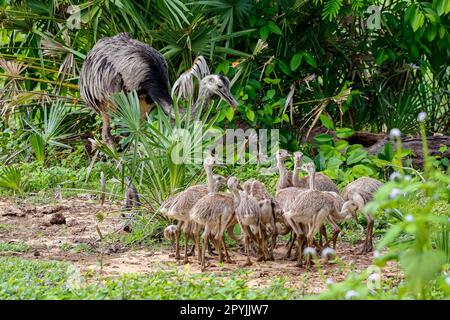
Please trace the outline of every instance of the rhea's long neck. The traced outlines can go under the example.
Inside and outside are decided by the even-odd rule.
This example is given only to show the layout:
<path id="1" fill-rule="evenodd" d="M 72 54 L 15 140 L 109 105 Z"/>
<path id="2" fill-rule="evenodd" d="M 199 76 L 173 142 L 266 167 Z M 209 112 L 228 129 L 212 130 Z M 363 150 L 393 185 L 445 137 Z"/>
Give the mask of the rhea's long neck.
<path id="1" fill-rule="evenodd" d="M 305 183 L 304 182 L 303 180 L 299 178 L 299 176 L 301 169 L 301 163 L 297 161 L 294 161 L 294 167 L 292 180 L 293 186 L 298 187 L 303 187 Z"/>
<path id="2" fill-rule="evenodd" d="M 280 176 L 280 180 L 284 182 L 287 182 L 288 178 L 288 170 L 287 170 L 283 159 L 278 158 L 277 161 L 277 166 L 279 170 Z"/>
<path id="3" fill-rule="evenodd" d="M 208 192 L 211 193 L 217 192 L 214 190 L 217 189 L 216 184 L 216 182 L 213 176 L 212 167 L 213 166 L 205 166 L 205 170 L 207 179 L 207 184 Z"/>
<path id="4" fill-rule="evenodd" d="M 310 190 L 315 190 L 315 171 L 311 171 L 313 172 L 309 172 L 309 184 Z"/>
<path id="5" fill-rule="evenodd" d="M 211 95 L 209 91 L 202 86 L 200 86 L 199 91 L 199 93 L 196 101 L 192 109 L 191 113 L 192 115 L 196 115 L 199 108 L 201 109 L 208 104 L 211 98 Z"/>

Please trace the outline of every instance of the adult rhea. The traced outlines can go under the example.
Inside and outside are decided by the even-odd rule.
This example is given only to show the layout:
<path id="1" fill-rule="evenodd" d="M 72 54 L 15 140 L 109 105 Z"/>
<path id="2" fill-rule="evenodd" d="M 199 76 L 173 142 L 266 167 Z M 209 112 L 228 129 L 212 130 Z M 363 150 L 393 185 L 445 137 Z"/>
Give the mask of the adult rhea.
<path id="1" fill-rule="evenodd" d="M 169 91 L 169 80 L 167 66 L 165 59 L 159 52 L 150 46 L 134 39 L 128 33 L 121 33 L 113 37 L 107 37 L 98 41 L 88 54 L 80 72 L 80 93 L 86 104 L 101 116 L 103 121 L 102 138 L 109 146 L 113 146 L 113 138 L 110 132 L 110 125 L 111 121 L 109 111 L 112 105 L 112 95 L 117 92 L 136 91 L 140 97 L 141 116 L 152 109 L 155 103 L 159 104 L 167 114 L 173 115 L 173 101 Z M 217 95 L 234 107 L 238 104 L 231 94 L 229 80 L 223 76 L 206 74 L 200 80 L 198 99 L 193 108 L 193 113 L 203 104 L 207 104 L 213 95 Z"/>

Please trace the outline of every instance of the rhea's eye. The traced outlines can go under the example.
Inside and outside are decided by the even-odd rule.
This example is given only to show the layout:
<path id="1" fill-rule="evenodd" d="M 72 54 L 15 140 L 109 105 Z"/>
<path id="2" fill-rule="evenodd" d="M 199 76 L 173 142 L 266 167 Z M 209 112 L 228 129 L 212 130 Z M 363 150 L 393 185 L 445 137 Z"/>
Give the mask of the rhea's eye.
<path id="1" fill-rule="evenodd" d="M 223 85 L 222 84 L 218 84 L 218 88 L 221 89 L 223 88 Z"/>

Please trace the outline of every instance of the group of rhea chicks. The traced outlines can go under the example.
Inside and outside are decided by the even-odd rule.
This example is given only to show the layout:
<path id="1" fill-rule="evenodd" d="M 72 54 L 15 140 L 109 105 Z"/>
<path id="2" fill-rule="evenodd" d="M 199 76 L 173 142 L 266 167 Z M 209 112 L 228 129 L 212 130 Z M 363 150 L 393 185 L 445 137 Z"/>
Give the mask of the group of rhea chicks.
<path id="1" fill-rule="evenodd" d="M 324 252 L 330 244 L 336 249 L 336 243 L 340 230 L 338 223 L 356 217 L 358 212 L 363 212 L 367 220 L 367 228 L 365 241 L 359 253 L 372 252 L 373 217 L 362 210 L 383 183 L 370 177 L 362 177 L 350 183 L 340 192 L 335 183 L 323 173 L 316 173 L 314 163 L 303 163 L 303 155 L 300 151 L 293 153 L 294 163 L 293 172 L 287 169 L 284 161 L 292 155 L 282 148 L 276 152 L 277 165 L 279 172 L 275 196 L 271 195 L 263 183 L 255 179 L 250 179 L 242 183 L 234 176 L 227 178 L 213 174 L 213 167 L 221 165 L 214 156 L 207 156 L 203 162 L 207 183 L 192 186 L 168 198 L 160 207 L 160 212 L 169 218 L 178 221 L 177 225 L 170 225 L 164 231 L 164 236 L 175 243 L 175 258 L 181 261 L 180 248 L 180 235 L 184 234 L 184 252 L 183 263 L 189 263 L 188 257 L 194 254 L 197 247 L 197 256 L 203 272 L 207 266 L 205 254 L 207 249 L 210 255 L 218 255 L 219 262 L 235 263 L 230 256 L 225 239 L 225 231 L 235 241 L 245 249 L 246 261 L 245 266 L 252 265 L 251 256 L 256 253 L 257 261 L 274 260 L 274 250 L 277 245 L 277 236 L 292 234 L 287 244 L 286 259 L 290 259 L 292 249 L 296 243 L 296 252 L 294 258 L 297 262 L 297 266 L 302 267 L 306 259 L 306 267 L 310 268 L 312 252 L 320 251 Z M 326 224 L 331 224 L 333 232 L 331 237 L 327 237 Z M 235 235 L 234 230 L 238 223 L 242 235 Z M 194 245 L 188 253 L 189 240 L 194 240 Z M 314 239 L 319 232 L 319 243 Z M 219 191 L 226 187 L 230 192 Z M 300 177 L 302 171 L 308 174 Z M 210 242 L 215 246 L 215 254 Z"/>

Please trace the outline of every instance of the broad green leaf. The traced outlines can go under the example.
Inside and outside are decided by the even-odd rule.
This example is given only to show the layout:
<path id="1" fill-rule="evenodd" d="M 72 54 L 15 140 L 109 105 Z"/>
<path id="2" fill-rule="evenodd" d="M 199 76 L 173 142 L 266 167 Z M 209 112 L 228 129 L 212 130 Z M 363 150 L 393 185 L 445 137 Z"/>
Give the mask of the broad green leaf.
<path id="1" fill-rule="evenodd" d="M 269 30 L 268 26 L 263 26 L 259 31 L 261 39 L 265 41 L 268 38 L 270 30 Z"/>
<path id="2" fill-rule="evenodd" d="M 300 65 L 303 57 L 303 53 L 297 53 L 292 56 L 290 63 L 290 69 L 293 71 L 297 70 L 297 69 Z"/>
<path id="3" fill-rule="evenodd" d="M 291 70 L 288 64 L 282 60 L 279 60 L 278 63 L 278 65 L 281 71 L 287 75 L 288 75 L 288 76 L 292 74 Z"/>
<path id="4" fill-rule="evenodd" d="M 440 251 L 428 251 L 418 252 L 415 250 L 409 249 L 409 250 L 400 254 L 399 262 L 405 272 L 405 274 L 408 279 L 407 283 L 415 293 L 419 293 L 425 285 L 439 274 L 446 261 L 445 255 Z"/>
<path id="5" fill-rule="evenodd" d="M 371 176 L 375 173 L 374 172 L 371 168 L 361 164 L 357 164 L 351 169 L 354 176 L 357 177 L 367 176 Z"/>
<path id="6" fill-rule="evenodd" d="M 436 11 L 431 8 L 426 7 L 424 8 L 425 14 L 425 15 L 432 24 L 438 23 L 440 20 L 439 16 L 436 12 Z"/>
<path id="7" fill-rule="evenodd" d="M 306 61 L 311 67 L 316 68 L 317 68 L 317 63 L 314 57 L 308 53 L 304 53 L 304 56 Z"/>
<path id="8" fill-rule="evenodd" d="M 351 165 L 359 162 L 367 157 L 367 151 L 362 149 L 356 149 L 349 153 L 347 159 L 347 165 Z"/>
<path id="9" fill-rule="evenodd" d="M 427 29 L 427 38 L 430 42 L 434 40 L 437 35 L 438 27 L 436 25 L 432 25 L 428 28 Z"/>
<path id="10" fill-rule="evenodd" d="M 329 118 L 329 117 L 323 114 L 321 114 L 320 117 L 321 122 L 323 126 L 330 130 L 334 130 L 334 125 L 333 120 Z"/>
<path id="11" fill-rule="evenodd" d="M 346 140 L 340 140 L 335 143 L 335 146 L 337 150 L 342 150 L 346 148 L 349 144 Z"/>
<path id="12" fill-rule="evenodd" d="M 255 114 L 253 110 L 249 109 L 246 110 L 246 114 L 247 118 L 251 121 L 254 121 L 255 117 Z"/>
<path id="13" fill-rule="evenodd" d="M 418 30 L 424 24 L 425 18 L 425 17 L 422 11 L 417 8 L 415 10 L 411 20 L 411 27 L 412 27 L 414 32 Z"/>
<path id="14" fill-rule="evenodd" d="M 336 135 L 337 137 L 342 139 L 344 138 L 348 138 L 352 136 L 354 132 L 352 129 L 348 128 L 336 128 Z"/>
<path id="15" fill-rule="evenodd" d="M 343 162 L 342 160 L 336 157 L 332 157 L 327 160 L 327 168 L 330 167 L 330 168 L 333 167 L 339 167 Z"/>
<path id="16" fill-rule="evenodd" d="M 234 117 L 234 109 L 230 106 L 229 106 L 226 111 L 225 115 L 228 120 L 231 121 L 232 121 L 232 120 Z"/>
<path id="17" fill-rule="evenodd" d="M 266 96 L 268 99 L 272 99 L 275 95 L 275 93 L 276 93 L 274 89 L 271 89 L 267 91 Z"/>
<path id="18" fill-rule="evenodd" d="M 443 39 L 446 33 L 446 29 L 442 24 L 439 28 L 439 35 L 440 39 Z"/>
<path id="19" fill-rule="evenodd" d="M 436 0 L 438 1 L 433 1 L 433 4 L 435 4 L 435 7 L 438 15 L 441 16 L 450 12 L 450 1 L 448 0 Z"/>
<path id="20" fill-rule="evenodd" d="M 268 23 L 268 27 L 270 30 L 270 31 L 274 33 L 282 36 L 283 34 L 281 30 L 273 21 L 269 21 Z"/>
<path id="21" fill-rule="evenodd" d="M 320 144 L 327 143 L 333 142 L 332 141 L 332 136 L 331 136 L 327 134 L 318 134 L 320 135 L 316 135 L 314 138 L 315 141 Z"/>

